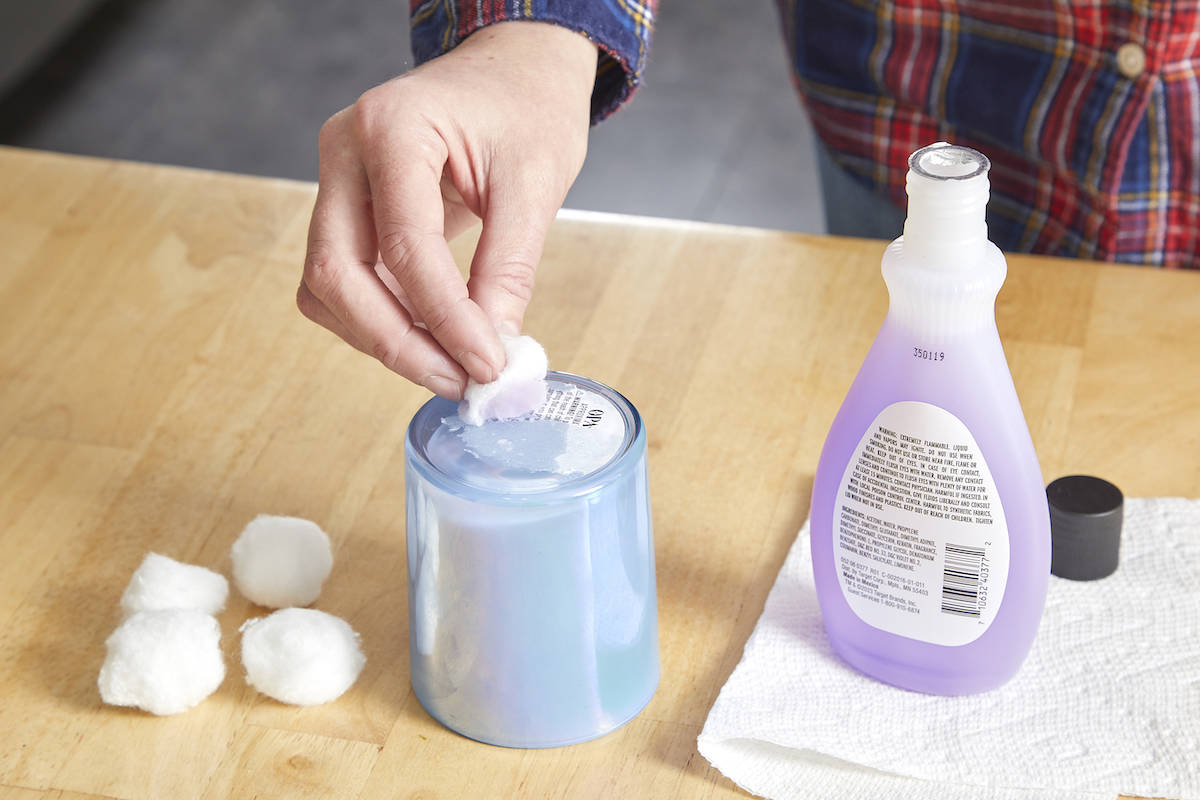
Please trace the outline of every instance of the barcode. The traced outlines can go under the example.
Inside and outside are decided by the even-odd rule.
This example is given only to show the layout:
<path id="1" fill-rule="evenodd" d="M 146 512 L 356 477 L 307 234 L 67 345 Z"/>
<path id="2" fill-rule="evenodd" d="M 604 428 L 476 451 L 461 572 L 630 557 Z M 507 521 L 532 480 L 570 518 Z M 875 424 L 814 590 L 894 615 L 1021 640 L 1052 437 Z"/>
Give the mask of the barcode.
<path id="1" fill-rule="evenodd" d="M 978 618 L 980 614 L 979 599 L 981 568 L 986 549 L 947 543 L 945 553 L 942 598 L 942 613 Z"/>

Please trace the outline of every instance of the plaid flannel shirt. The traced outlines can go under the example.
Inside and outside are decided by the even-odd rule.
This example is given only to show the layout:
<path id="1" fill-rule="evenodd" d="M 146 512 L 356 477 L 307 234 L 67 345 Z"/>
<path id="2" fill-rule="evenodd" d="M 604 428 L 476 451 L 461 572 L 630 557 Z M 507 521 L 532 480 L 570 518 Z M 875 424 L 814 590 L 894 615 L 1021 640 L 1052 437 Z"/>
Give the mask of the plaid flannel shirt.
<path id="1" fill-rule="evenodd" d="M 839 164 L 859 180 L 903 206 L 908 154 L 930 142 L 944 140 L 975 147 L 992 159 L 989 237 L 1005 250 L 1174 267 L 1200 267 L 1200 7 L 1181 0 L 835 0 L 778 0 L 785 36 L 799 88 L 816 131 Z M 539 19 L 558 23 L 587 34 L 603 51 L 592 115 L 597 120 L 628 98 L 644 67 L 654 9 L 654 0 L 475 0 L 412 0 L 414 49 L 421 60 L 443 52 L 478 27 L 502 19 Z"/>

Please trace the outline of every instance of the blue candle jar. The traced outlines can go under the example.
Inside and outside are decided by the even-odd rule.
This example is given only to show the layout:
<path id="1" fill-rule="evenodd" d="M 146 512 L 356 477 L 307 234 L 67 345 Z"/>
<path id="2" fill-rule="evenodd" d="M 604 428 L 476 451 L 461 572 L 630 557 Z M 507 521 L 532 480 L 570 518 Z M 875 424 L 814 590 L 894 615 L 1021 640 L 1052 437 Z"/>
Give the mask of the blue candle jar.
<path id="1" fill-rule="evenodd" d="M 660 677 L 653 539 L 647 476 L 646 434 L 639 414 L 623 396 L 595 381 L 565 373 L 549 372 L 547 400 L 539 410 L 517 419 L 470 426 L 458 418 L 456 404 L 435 396 L 412 418 L 406 438 L 407 543 L 411 680 L 417 699 L 436 720 L 464 736 L 491 744 L 525 748 L 554 747 L 586 741 L 613 731 L 635 717 L 654 695 Z"/>

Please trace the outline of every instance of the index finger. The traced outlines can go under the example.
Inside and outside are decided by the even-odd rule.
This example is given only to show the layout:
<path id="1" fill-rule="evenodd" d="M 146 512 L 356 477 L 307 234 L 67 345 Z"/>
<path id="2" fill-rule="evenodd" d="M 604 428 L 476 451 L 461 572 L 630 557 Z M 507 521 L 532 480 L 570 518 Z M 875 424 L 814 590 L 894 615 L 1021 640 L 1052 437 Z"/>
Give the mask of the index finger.
<path id="1" fill-rule="evenodd" d="M 380 258 L 399 283 L 430 334 L 477 382 L 490 383 L 505 365 L 504 351 L 492 322 L 472 298 L 446 241 L 444 226 L 445 215 L 441 187 L 442 173 L 447 157 L 444 143 L 409 136 L 406 151 L 391 161 L 366 165 L 371 188 Z"/>
<path id="2" fill-rule="evenodd" d="M 447 397 L 460 394 L 466 377 L 462 369 L 427 332 L 414 325 L 411 316 L 375 272 L 377 244 L 369 187 L 358 151 L 349 140 L 341 121 L 336 116 L 322 132 L 320 186 L 310 225 L 303 284 L 298 300 L 305 315 L 330 329 L 357 348 L 377 358 L 390 369 Z"/>

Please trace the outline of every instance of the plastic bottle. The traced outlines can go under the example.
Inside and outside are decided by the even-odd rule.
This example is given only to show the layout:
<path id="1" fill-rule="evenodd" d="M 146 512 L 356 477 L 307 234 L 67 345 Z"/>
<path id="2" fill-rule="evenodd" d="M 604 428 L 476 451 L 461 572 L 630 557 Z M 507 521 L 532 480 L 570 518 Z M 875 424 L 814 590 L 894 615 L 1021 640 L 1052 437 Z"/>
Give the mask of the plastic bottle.
<path id="1" fill-rule="evenodd" d="M 1050 570 L 1049 514 L 1042 476 L 995 325 L 994 301 L 1008 271 L 1002 253 L 988 240 L 984 211 L 988 196 L 988 158 L 968 148 L 938 143 L 913 153 L 907 178 L 909 209 L 903 235 L 888 247 L 881 266 L 891 299 L 887 317 L 828 434 L 815 476 L 811 517 L 811 545 L 818 598 L 830 642 L 842 658 L 863 673 L 889 684 L 924 693 L 954 695 L 982 692 L 1001 686 L 1016 674 L 1034 640 L 1044 606 Z"/>

